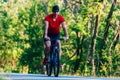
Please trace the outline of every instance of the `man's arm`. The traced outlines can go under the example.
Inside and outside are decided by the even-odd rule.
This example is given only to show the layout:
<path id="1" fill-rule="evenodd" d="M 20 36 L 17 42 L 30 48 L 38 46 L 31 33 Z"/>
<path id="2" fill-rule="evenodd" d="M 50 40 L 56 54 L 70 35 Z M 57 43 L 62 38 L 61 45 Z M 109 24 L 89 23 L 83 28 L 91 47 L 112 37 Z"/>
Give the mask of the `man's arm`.
<path id="1" fill-rule="evenodd" d="M 67 41 L 69 38 L 66 26 L 66 22 L 64 22 L 66 21 L 62 22 L 62 27 Z"/>

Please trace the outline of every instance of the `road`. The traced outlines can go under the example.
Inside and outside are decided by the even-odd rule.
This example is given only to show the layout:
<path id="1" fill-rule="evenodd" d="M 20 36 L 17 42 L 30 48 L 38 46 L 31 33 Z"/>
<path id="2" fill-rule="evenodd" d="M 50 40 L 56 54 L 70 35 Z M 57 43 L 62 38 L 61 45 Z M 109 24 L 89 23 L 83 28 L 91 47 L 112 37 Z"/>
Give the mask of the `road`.
<path id="1" fill-rule="evenodd" d="M 0 73 L 0 80 L 120 80 L 120 78 L 104 78 L 92 77 L 88 77 L 74 76 L 65 76 L 53 77 L 55 76 L 48 77 L 47 75 L 41 74 L 27 74 L 13 73 Z"/>

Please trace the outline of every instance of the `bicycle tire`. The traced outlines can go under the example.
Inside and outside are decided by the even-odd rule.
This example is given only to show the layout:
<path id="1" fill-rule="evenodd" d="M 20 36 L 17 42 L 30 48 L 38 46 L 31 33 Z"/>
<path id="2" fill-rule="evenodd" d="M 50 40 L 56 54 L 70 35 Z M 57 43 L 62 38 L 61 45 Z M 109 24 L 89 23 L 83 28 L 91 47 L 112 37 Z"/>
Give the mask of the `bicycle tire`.
<path id="1" fill-rule="evenodd" d="M 56 59 L 55 58 L 53 66 L 54 70 L 54 76 L 57 77 L 58 77 L 60 68 L 60 58 L 58 49 L 55 50 L 55 55 L 54 56 Z"/>
<path id="2" fill-rule="evenodd" d="M 47 75 L 50 76 L 51 76 L 52 70 L 52 63 L 51 59 L 51 55 L 52 54 L 48 55 L 48 62 L 46 66 Z"/>

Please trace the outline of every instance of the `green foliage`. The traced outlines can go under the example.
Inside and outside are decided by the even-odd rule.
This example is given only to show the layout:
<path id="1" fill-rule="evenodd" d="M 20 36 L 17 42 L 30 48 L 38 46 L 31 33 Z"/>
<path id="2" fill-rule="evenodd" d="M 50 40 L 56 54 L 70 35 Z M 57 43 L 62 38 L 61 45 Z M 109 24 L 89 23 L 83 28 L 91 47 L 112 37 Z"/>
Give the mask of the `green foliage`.
<path id="1" fill-rule="evenodd" d="M 103 3 L 99 0 L 86 0 L 80 1 L 70 0 L 68 4 L 65 4 L 65 2 L 56 0 L 55 1 L 51 0 L 24 0 L 23 2 L 20 0 L 15 0 L 14 3 L 0 1 L 0 71 L 9 72 L 17 72 L 36 73 L 43 73 L 43 67 L 42 63 L 44 54 L 43 37 L 43 31 L 44 25 L 43 21 L 47 13 L 51 13 L 51 10 L 52 6 L 58 4 L 60 7 L 60 13 L 66 20 L 66 24 L 67 26 L 70 39 L 68 42 L 62 42 L 62 51 L 63 53 L 61 58 L 61 62 L 64 63 L 64 67 L 62 69 L 62 73 L 65 74 L 69 73 L 74 74 L 75 74 L 75 68 L 77 63 L 78 68 L 76 72 L 78 74 L 87 76 L 90 75 L 91 71 L 91 56 L 90 52 L 91 42 L 95 28 L 96 15 L 101 14 L 99 24 L 98 34 L 95 45 L 96 45 L 95 50 L 95 54 L 94 58 L 95 62 L 95 71 L 96 75 L 107 76 L 119 76 L 120 74 L 120 51 L 119 53 L 120 47 L 120 41 L 116 40 L 113 44 L 110 51 L 110 45 L 111 45 L 116 34 L 118 30 L 116 22 L 120 22 L 119 10 L 119 6 L 117 3 L 114 12 L 110 21 L 110 27 L 108 33 L 108 35 L 105 46 L 104 46 L 102 59 L 105 63 L 100 66 L 101 69 L 98 68 L 99 64 L 98 65 L 100 56 L 99 58 L 101 48 L 100 48 L 102 44 L 101 44 L 106 25 L 106 21 L 112 2 L 110 1 L 106 1 Z M 62 38 L 64 36 L 63 31 L 61 31 Z M 108 53 L 111 52 L 111 55 Z M 92 20 L 93 17 L 93 22 Z"/>

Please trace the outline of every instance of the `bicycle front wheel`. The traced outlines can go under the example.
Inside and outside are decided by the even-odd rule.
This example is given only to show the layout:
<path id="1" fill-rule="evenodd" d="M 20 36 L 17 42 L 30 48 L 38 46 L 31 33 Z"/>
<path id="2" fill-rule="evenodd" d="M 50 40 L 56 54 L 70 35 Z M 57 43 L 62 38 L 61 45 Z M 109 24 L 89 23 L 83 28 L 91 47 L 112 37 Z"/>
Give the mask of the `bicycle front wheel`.
<path id="1" fill-rule="evenodd" d="M 49 76 L 51 76 L 52 70 L 52 63 L 51 58 L 51 54 L 49 54 L 48 58 L 48 62 L 46 66 L 47 74 Z"/>
<path id="2" fill-rule="evenodd" d="M 58 77 L 60 68 L 60 58 L 58 49 L 55 50 L 54 61 L 53 67 L 54 69 L 54 73 L 55 77 Z"/>

